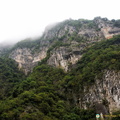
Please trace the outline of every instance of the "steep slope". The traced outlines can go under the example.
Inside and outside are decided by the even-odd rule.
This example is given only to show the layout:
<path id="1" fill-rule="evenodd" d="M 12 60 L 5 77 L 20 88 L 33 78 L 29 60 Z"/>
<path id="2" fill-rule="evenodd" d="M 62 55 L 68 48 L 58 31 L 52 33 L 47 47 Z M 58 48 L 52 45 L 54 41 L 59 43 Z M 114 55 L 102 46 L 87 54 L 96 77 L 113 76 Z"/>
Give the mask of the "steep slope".
<path id="1" fill-rule="evenodd" d="M 90 87 L 89 92 L 85 93 L 85 94 L 82 101 L 83 101 L 82 105 L 85 107 L 83 108 L 88 107 L 87 104 L 88 102 L 91 105 L 95 104 L 95 105 L 97 109 L 98 113 L 108 114 L 110 112 L 111 114 L 116 111 L 119 111 L 120 109 L 120 87 L 119 89 L 120 83 L 120 71 L 112 70 L 105 70 L 103 75 L 102 78 L 103 79 L 97 79 L 95 80 L 95 84 Z"/>
<path id="2" fill-rule="evenodd" d="M 120 20 L 110 20 L 103 18 L 98 17 L 93 20 L 67 20 L 61 23 L 57 24 L 52 27 L 48 27 L 41 38 L 34 40 L 28 39 L 18 43 L 10 50 L 2 49 L 1 54 L 5 58 L 0 58 L 0 120 L 19 120 L 23 119 L 28 120 L 83 120 L 95 120 L 95 113 L 103 113 L 103 115 L 109 114 L 120 113 L 120 46 L 120 36 L 117 34 L 120 34 Z M 25 72 L 26 76 L 21 72 L 19 71 L 17 67 Z M 117 117 L 111 120 L 117 119 L 119 120 L 119 116 Z M 10 56 L 8 58 L 5 56 Z M 14 60 L 8 59 L 10 58 Z"/>
<path id="3" fill-rule="evenodd" d="M 19 69 L 22 69 L 25 73 L 26 74 L 30 73 L 32 70 L 37 64 L 37 63 L 46 57 L 47 52 L 49 44 L 46 40 L 45 42 L 40 40 L 40 39 L 33 41 L 31 39 L 27 39 L 25 40 L 24 40 L 20 42 L 19 42 L 13 47 L 9 53 L 9 57 L 15 60 L 19 65 Z"/>
<path id="4" fill-rule="evenodd" d="M 15 86 L 12 92 L 12 96 L 3 101 L 0 101 L 0 107 L 1 105 L 0 112 L 0 119 L 3 120 L 14 120 L 12 119 L 19 120 L 23 119 L 28 120 L 75 120 L 87 120 L 91 118 L 94 120 L 95 113 L 96 112 L 91 109 L 87 110 L 81 110 L 75 106 L 71 106 L 66 100 L 67 98 L 62 95 L 61 92 L 62 92 L 59 85 L 60 81 L 62 81 L 62 80 L 66 74 L 63 70 L 51 67 L 47 65 L 38 65 L 34 70 L 32 74 L 20 83 Z"/>
<path id="5" fill-rule="evenodd" d="M 71 94 L 74 95 L 68 99 L 70 99 L 74 98 L 74 103 L 78 105 L 81 108 L 88 108 L 94 106 L 97 110 L 98 113 L 102 113 L 107 114 L 110 112 L 111 113 L 114 111 L 120 110 L 120 87 L 119 89 L 120 81 L 120 36 L 116 36 L 109 40 L 101 42 L 92 47 L 89 48 L 78 63 L 77 62 L 76 68 L 73 69 L 73 72 L 70 73 L 68 77 L 69 78 L 68 81 L 65 81 L 68 79 L 65 79 L 63 85 L 64 85 L 68 82 L 67 94 Z M 72 93 L 70 92 L 71 90 L 72 92 Z"/>
<path id="6" fill-rule="evenodd" d="M 18 43 L 9 56 L 9 57 L 13 59 L 19 64 L 19 68 L 22 68 L 25 72 L 26 74 L 32 71 L 33 67 L 37 65 L 37 63 L 45 58 L 46 58 L 46 61 L 49 65 L 62 68 L 66 71 L 68 71 L 71 66 L 72 65 L 76 63 L 81 57 L 85 49 L 90 46 L 96 42 L 101 41 L 101 40 L 106 38 L 106 39 L 110 38 L 114 35 L 120 34 L 120 30 L 119 26 L 117 27 L 116 27 L 119 22 L 113 20 L 111 21 L 105 18 L 101 18 L 99 17 L 92 20 L 85 20 L 81 19 L 77 20 L 72 20 L 70 19 L 57 24 L 52 27 L 47 27 L 42 37 L 39 39 L 35 41 L 25 41 Z M 21 49 L 20 44 L 24 46 Z M 33 44 L 30 47 L 29 44 Z"/>
<path id="7" fill-rule="evenodd" d="M 6 99 L 6 97 L 10 96 L 12 92 L 12 88 L 17 84 L 21 82 L 23 79 L 24 81 L 24 73 L 22 73 L 22 72 L 18 70 L 18 66 L 15 62 L 14 60 L 7 58 L 1 58 L 0 56 L 0 100 L 5 99 Z"/>
<path id="8" fill-rule="evenodd" d="M 17 70 L 15 69 L 11 71 L 11 74 L 5 72 L 4 76 L 9 76 L 2 80 L 8 81 L 7 86 L 11 86 L 8 90 L 9 90 L 9 94 L 5 94 L 4 100 L 0 100 L 0 119 L 2 120 L 6 119 L 7 120 L 11 120 L 15 119 L 19 120 L 23 119 L 27 120 L 31 119 L 32 120 L 40 120 L 38 119 L 45 120 L 95 120 L 95 113 L 100 113 L 107 114 L 115 112 L 120 110 L 120 103 L 119 99 L 120 93 L 119 83 L 120 77 L 120 36 L 116 36 L 109 40 L 105 40 L 95 44 L 94 46 L 87 48 L 85 52 L 81 58 L 76 65 L 71 71 L 67 73 L 60 69 L 45 65 L 43 60 L 39 65 L 34 68 L 32 73 L 27 76 L 23 81 L 22 78 L 19 82 L 13 81 L 9 75 L 14 74 L 13 79 L 15 75 L 14 75 Z M 18 81 L 21 76 L 18 75 Z M 5 65 L 4 68 L 8 68 Z M 2 91 L 0 95 L 3 95 Z M 11 69 L 13 67 L 12 63 Z M 11 65 L 9 62 L 8 65 Z"/>

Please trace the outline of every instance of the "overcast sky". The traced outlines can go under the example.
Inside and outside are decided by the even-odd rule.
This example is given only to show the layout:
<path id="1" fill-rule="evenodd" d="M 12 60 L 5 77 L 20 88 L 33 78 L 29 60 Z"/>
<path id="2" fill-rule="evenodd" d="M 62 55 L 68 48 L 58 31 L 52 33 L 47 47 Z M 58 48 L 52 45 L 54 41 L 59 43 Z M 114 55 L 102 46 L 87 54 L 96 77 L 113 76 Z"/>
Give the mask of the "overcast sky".
<path id="1" fill-rule="evenodd" d="M 92 19 L 97 16 L 106 17 L 109 19 L 120 19 L 120 13 L 119 15 L 120 7 L 120 0 L 0 0 L 0 42 L 5 41 L 9 42 L 15 40 L 13 41 L 17 41 L 25 38 L 39 36 L 44 30 L 45 26 L 46 26 L 53 23 L 62 21 L 69 18 L 76 19 L 84 18 L 85 19 Z"/>

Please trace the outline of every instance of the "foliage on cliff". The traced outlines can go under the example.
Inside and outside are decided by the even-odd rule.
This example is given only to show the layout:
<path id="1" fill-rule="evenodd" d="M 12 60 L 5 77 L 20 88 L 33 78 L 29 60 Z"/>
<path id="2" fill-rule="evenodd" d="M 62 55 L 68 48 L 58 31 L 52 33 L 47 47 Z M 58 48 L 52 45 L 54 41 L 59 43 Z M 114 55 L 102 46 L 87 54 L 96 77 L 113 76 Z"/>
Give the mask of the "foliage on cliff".
<path id="1" fill-rule="evenodd" d="M 23 119 L 28 120 L 54 120 L 83 120 L 81 119 L 87 120 L 90 118 L 94 117 L 95 113 L 94 114 L 93 110 L 80 110 L 79 108 L 71 106 L 67 101 L 67 95 L 66 97 L 61 94 L 62 92 L 62 88 L 61 90 L 59 84 L 66 74 L 61 69 L 53 68 L 49 66 L 45 65 L 39 65 L 41 66 L 37 66 L 34 70 L 33 73 L 20 83 L 15 86 L 12 92 L 12 95 L 4 101 L 1 101 L 0 104 L 1 105 L 0 112 L 0 119 L 2 120 L 7 119 L 11 120 L 15 119 L 19 120 Z"/>
<path id="2" fill-rule="evenodd" d="M 95 44 L 95 45 L 87 49 L 85 53 L 82 58 L 78 62 L 76 65 L 76 67 L 72 69 L 70 73 L 67 74 L 64 78 L 61 83 L 61 86 L 63 86 L 66 88 L 64 92 L 68 93 L 67 94 L 67 95 L 72 93 L 68 91 L 71 91 L 77 94 L 78 98 L 80 97 L 78 96 L 82 96 L 84 86 L 88 86 L 88 87 L 94 84 L 96 77 L 100 79 L 102 79 L 101 78 L 103 74 L 104 70 L 112 70 L 119 71 L 120 69 L 120 36 L 115 36 L 115 37 L 109 40 L 100 42 Z M 71 95 L 68 99 L 73 100 Z"/>
<path id="3" fill-rule="evenodd" d="M 9 96 L 11 95 L 13 88 L 15 85 L 20 83 L 24 78 L 24 74 L 18 70 L 18 67 L 16 63 L 14 63 L 16 62 L 8 58 L 0 58 L 0 99 L 4 99 Z"/>
<path id="4" fill-rule="evenodd" d="M 80 61 L 76 65 L 70 72 L 66 73 L 62 70 L 58 68 L 54 68 L 42 63 L 35 67 L 33 71 L 30 75 L 25 78 L 23 74 L 17 69 L 17 64 L 13 60 L 6 58 L 0 58 L 0 83 L 1 87 L 0 94 L 0 119 L 3 120 L 22 120 L 20 119 L 27 120 L 95 120 L 95 113 L 94 109 L 84 110 L 79 108 L 79 102 L 73 98 L 75 94 L 79 99 L 82 95 L 84 85 L 91 86 L 89 85 L 94 84 L 95 76 L 100 78 L 101 74 L 105 69 L 120 70 L 120 36 L 116 36 L 109 40 L 104 41 L 97 43 L 93 46 L 87 49 L 84 54 Z"/>
<path id="5" fill-rule="evenodd" d="M 99 75 L 103 70 L 108 69 L 116 70 L 120 70 L 120 36 L 115 36 L 115 37 L 109 40 L 100 42 L 101 43 L 95 43 L 97 44 L 87 50 L 87 52 L 83 55 L 82 59 L 78 62 L 77 67 L 77 69 L 76 69 L 78 73 L 80 72 L 82 73 L 83 81 L 93 82 L 92 81 L 94 80 L 95 76 Z"/>

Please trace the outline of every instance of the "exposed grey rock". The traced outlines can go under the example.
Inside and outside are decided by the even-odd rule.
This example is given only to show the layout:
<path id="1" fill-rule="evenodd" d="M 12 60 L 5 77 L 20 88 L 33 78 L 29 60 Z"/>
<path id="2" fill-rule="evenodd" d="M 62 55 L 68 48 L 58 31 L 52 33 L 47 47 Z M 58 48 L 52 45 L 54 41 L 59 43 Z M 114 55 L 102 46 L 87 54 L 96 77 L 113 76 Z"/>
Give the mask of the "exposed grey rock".
<path id="1" fill-rule="evenodd" d="M 80 101 L 84 107 L 85 108 L 89 107 L 87 105 L 89 102 L 92 107 L 92 105 L 96 105 L 96 108 L 98 104 L 102 104 L 104 106 L 98 111 L 105 113 L 107 113 L 109 111 L 111 114 L 114 111 L 116 111 L 120 109 L 120 71 L 114 71 L 106 70 L 103 75 L 102 79 L 97 79 L 96 77 L 95 84 L 89 88 L 85 87 L 84 90 L 84 95 L 82 101 Z M 104 109 L 102 112 L 103 107 Z"/>
<path id="2" fill-rule="evenodd" d="M 70 48 L 63 47 L 59 47 L 61 48 L 58 48 L 53 51 L 52 52 L 50 57 L 48 61 L 48 64 L 53 66 L 62 68 L 66 71 L 68 71 L 69 65 L 74 64 L 80 59 L 82 55 L 81 56 L 80 49 L 75 49 L 73 48 L 72 50 L 72 47 L 70 52 Z"/>
<path id="3" fill-rule="evenodd" d="M 62 23 L 56 24 L 47 28 L 44 33 L 40 41 L 40 46 L 39 51 L 34 54 L 32 54 L 32 50 L 34 49 L 23 48 L 23 49 L 16 48 L 16 50 L 12 51 L 10 55 L 10 58 L 14 59 L 15 61 L 19 63 L 19 67 L 23 69 L 27 72 L 26 73 L 32 70 L 35 65 L 40 61 L 45 58 L 47 54 L 47 50 L 57 41 L 60 41 L 65 44 L 69 44 L 66 46 L 62 46 L 56 47 L 50 51 L 50 56 L 47 62 L 48 64 L 56 67 L 60 67 L 64 69 L 66 71 L 68 71 L 69 67 L 71 64 L 75 64 L 81 57 L 82 55 L 82 51 L 96 42 L 100 41 L 106 38 L 107 39 L 108 39 L 114 36 L 112 35 L 116 35 L 120 34 L 120 28 L 114 27 L 112 22 L 105 18 L 104 19 L 99 17 L 96 17 L 92 22 L 92 24 L 95 24 L 91 27 L 89 27 L 89 22 L 87 22 L 84 20 L 79 20 L 79 24 L 80 22 L 81 26 L 77 27 L 71 24 L 65 23 L 64 22 Z M 82 40 L 83 41 L 79 42 L 74 39 L 71 40 L 72 36 L 76 36 Z"/>
<path id="4" fill-rule="evenodd" d="M 109 20 L 98 17 L 99 18 L 95 18 L 94 20 L 95 22 L 98 26 L 98 28 L 100 28 L 102 32 L 103 33 L 105 38 L 107 39 L 111 38 L 115 35 L 116 35 L 120 34 L 120 28 L 114 27 L 113 23 L 112 25 L 111 22 Z"/>
<path id="5" fill-rule="evenodd" d="M 9 56 L 11 58 L 15 60 L 19 65 L 19 69 L 24 69 L 22 70 L 26 73 L 24 74 L 27 74 L 32 71 L 33 67 L 35 67 L 39 61 L 40 61 L 46 57 L 47 49 L 48 48 L 43 48 L 39 53 L 35 53 L 33 54 L 31 50 L 32 49 L 26 48 L 22 48 L 24 49 L 18 48 L 13 51 L 12 52 Z"/>
<path id="6" fill-rule="evenodd" d="M 36 66 L 38 62 L 45 58 L 47 54 L 47 50 L 52 47 L 55 43 L 56 41 L 60 41 L 64 44 L 68 44 L 67 45 L 55 46 L 52 50 L 51 48 L 49 59 L 48 57 L 47 63 L 52 66 L 57 67 L 63 68 L 66 71 L 68 71 L 70 66 L 75 64 L 77 61 L 81 59 L 84 50 L 90 46 L 94 43 L 102 40 L 111 38 L 115 35 L 116 35 L 120 34 L 120 28 L 114 27 L 112 23 L 109 20 L 98 17 L 93 20 L 93 23 L 95 23 L 95 27 L 90 28 L 85 21 L 80 21 L 83 25 L 78 28 L 74 26 L 66 24 L 62 26 L 57 25 L 59 24 L 53 26 L 46 30 L 45 31 L 41 39 L 39 51 L 35 51 L 33 54 L 33 48 L 30 49 L 25 47 L 26 48 L 17 48 L 15 49 L 11 52 L 9 57 L 13 59 L 19 64 L 19 68 L 24 70 L 25 74 L 26 74 L 32 71 L 32 69 Z M 96 77 L 95 84 L 90 87 L 91 88 L 85 87 L 84 88 L 84 94 L 80 93 L 78 97 L 74 94 L 72 94 L 75 103 L 79 105 L 79 107 L 83 108 L 87 108 L 94 105 L 97 109 L 99 114 L 101 111 L 103 114 L 107 114 L 110 110 L 111 113 L 112 111 L 120 109 L 120 72 L 105 70 L 102 79 L 97 79 Z M 77 36 L 78 38 L 82 38 L 83 41 L 79 42 L 77 40 L 73 39 L 71 40 L 72 35 L 73 36 Z"/>

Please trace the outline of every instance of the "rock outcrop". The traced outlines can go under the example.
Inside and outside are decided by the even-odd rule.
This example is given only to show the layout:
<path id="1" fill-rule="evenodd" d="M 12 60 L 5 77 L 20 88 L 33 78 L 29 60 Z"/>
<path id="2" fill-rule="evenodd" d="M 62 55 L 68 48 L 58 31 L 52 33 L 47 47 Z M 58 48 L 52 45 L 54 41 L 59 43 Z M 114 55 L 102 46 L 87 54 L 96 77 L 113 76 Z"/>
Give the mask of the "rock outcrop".
<path id="1" fill-rule="evenodd" d="M 59 48 L 54 50 L 53 52 L 52 50 L 52 53 L 50 57 L 47 62 L 48 64 L 56 67 L 59 67 L 65 70 L 66 71 L 70 70 L 69 69 L 69 66 L 74 64 L 81 58 L 82 54 L 80 53 L 80 49 L 74 48 L 73 49 L 71 48 L 72 49 L 64 47 L 59 47 Z"/>
<path id="2" fill-rule="evenodd" d="M 9 56 L 11 58 L 15 60 L 18 64 L 20 69 L 24 71 L 26 75 L 33 70 L 33 69 L 38 63 L 44 59 L 45 59 L 47 64 L 52 66 L 55 67 L 59 67 L 65 70 L 65 71 L 69 71 L 70 67 L 75 64 L 76 64 L 78 60 L 80 60 L 83 54 L 87 48 L 91 46 L 95 43 L 104 39 L 108 39 L 114 37 L 112 36 L 120 34 L 120 28 L 115 26 L 114 26 L 113 22 L 107 19 L 98 17 L 91 21 L 87 20 L 80 20 L 76 21 L 72 20 L 68 20 L 61 23 L 55 25 L 46 29 L 38 44 L 37 51 L 34 45 L 30 48 L 26 46 L 22 48 L 18 47 L 12 50 Z M 87 109 L 88 108 L 92 106 L 94 106 L 98 108 L 98 113 L 102 113 L 106 114 L 113 111 L 117 111 L 120 107 L 120 75 L 120 71 L 114 71 L 106 70 L 101 78 L 101 79 L 96 78 L 95 83 L 94 85 L 87 87 L 89 86 L 84 86 L 83 93 L 80 93 L 79 96 L 73 93 L 73 101 L 81 108 Z M 0 53 L 1 55 L 1 50 Z"/>
<path id="3" fill-rule="evenodd" d="M 88 103 L 90 106 L 95 105 L 96 107 L 101 106 L 103 107 L 99 108 L 98 112 L 101 113 L 99 112 L 106 114 L 110 112 L 111 114 L 114 110 L 114 112 L 120 109 L 120 71 L 114 71 L 106 70 L 104 73 L 102 78 L 101 79 L 97 79 L 96 77 L 95 84 L 93 85 L 89 88 L 85 87 L 84 90 L 84 95 L 81 102 L 80 100 L 79 103 L 80 105 L 81 103 L 84 108 L 88 108 L 88 106 L 89 108 Z"/>
<path id="4" fill-rule="evenodd" d="M 103 19 L 99 17 L 97 18 L 94 19 L 94 20 L 96 24 L 97 24 L 99 29 L 101 29 L 101 31 L 104 35 L 105 38 L 108 39 L 112 38 L 115 34 L 116 35 L 120 34 L 120 28 L 115 27 L 111 21 L 110 21 L 106 18 Z"/>
<path id="5" fill-rule="evenodd" d="M 39 43 L 40 44 L 39 49 L 38 51 L 33 54 L 32 53 L 34 48 L 29 49 L 26 47 L 22 49 L 18 48 L 11 52 L 10 57 L 11 58 L 15 60 L 19 65 L 19 68 L 21 68 L 26 72 L 24 73 L 30 72 L 37 63 L 46 57 L 47 53 L 47 50 L 51 48 L 57 42 L 55 41 L 60 41 L 62 44 L 58 46 L 54 46 L 50 52 L 50 55 L 47 61 L 48 64 L 52 66 L 59 67 L 63 68 L 65 71 L 68 71 L 70 65 L 74 64 L 80 59 L 82 55 L 82 51 L 90 46 L 96 42 L 100 41 L 104 39 L 108 39 L 116 35 L 120 34 L 120 28 L 114 26 L 113 22 L 108 20 L 108 19 L 98 17 L 93 20 L 68 20 L 65 21 L 54 25 L 47 28 L 46 29 Z"/>
<path id="6" fill-rule="evenodd" d="M 22 48 L 24 49 L 18 48 L 13 51 L 11 53 L 9 57 L 15 60 L 18 64 L 19 69 L 22 69 L 25 73 L 26 74 L 27 74 L 32 71 L 33 67 L 35 67 L 39 61 L 40 61 L 46 57 L 47 49 L 48 48 L 42 48 L 42 49 L 39 53 L 35 52 L 37 53 L 32 53 L 32 50 L 28 48 Z"/>

